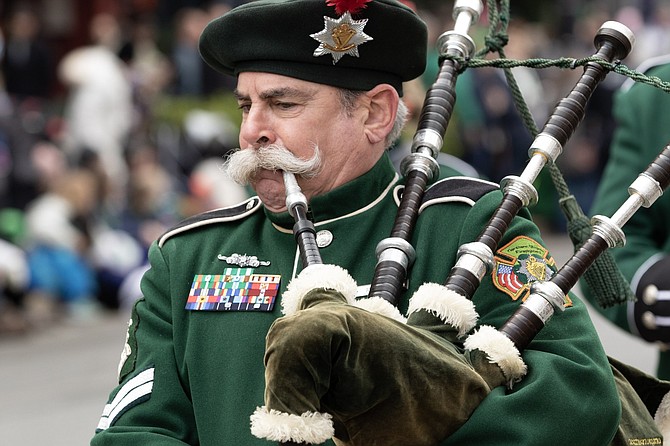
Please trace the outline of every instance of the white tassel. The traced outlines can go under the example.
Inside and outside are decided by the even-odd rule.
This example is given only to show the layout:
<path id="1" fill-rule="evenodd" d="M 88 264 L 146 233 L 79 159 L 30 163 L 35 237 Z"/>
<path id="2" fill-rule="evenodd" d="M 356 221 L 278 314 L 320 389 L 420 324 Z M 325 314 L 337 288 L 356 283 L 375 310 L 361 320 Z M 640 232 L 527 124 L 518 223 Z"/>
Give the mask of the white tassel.
<path id="1" fill-rule="evenodd" d="M 355 281 L 346 270 L 337 265 L 325 264 L 316 264 L 307 267 L 295 278 L 290 282 L 282 296 L 282 313 L 285 315 L 291 315 L 298 311 L 303 297 L 310 291 L 317 288 L 321 288 L 332 289 L 341 293 L 345 298 L 349 304 L 353 303 L 357 292 L 357 285 Z"/>
<path id="2" fill-rule="evenodd" d="M 410 300 L 408 310 L 408 314 L 418 311 L 424 310 L 438 317 L 444 322 L 456 328 L 459 332 L 459 337 L 464 335 L 473 328 L 476 324 L 478 316 L 473 303 L 468 299 L 442 285 L 434 283 L 425 283 L 419 287 Z"/>
<path id="3" fill-rule="evenodd" d="M 315 444 L 321 444 L 334 436 L 334 429 L 331 415 L 326 413 L 306 412 L 301 415 L 295 415 L 282 412 L 262 406 L 257 408 L 250 418 L 251 422 L 251 432 L 255 437 L 277 442 L 289 442 Z"/>
<path id="4" fill-rule="evenodd" d="M 400 314 L 399 310 L 388 301 L 380 297 L 376 296 L 357 300 L 352 304 L 356 307 L 363 309 L 367 311 L 385 316 L 402 323 L 406 323 L 406 318 Z"/>
<path id="5" fill-rule="evenodd" d="M 464 343 L 465 349 L 471 351 L 478 349 L 486 354 L 490 362 L 497 364 L 511 384 L 521 379 L 527 372 L 527 367 L 514 343 L 504 334 L 493 327 L 489 326 L 482 326 L 474 333 L 468 337 Z"/>

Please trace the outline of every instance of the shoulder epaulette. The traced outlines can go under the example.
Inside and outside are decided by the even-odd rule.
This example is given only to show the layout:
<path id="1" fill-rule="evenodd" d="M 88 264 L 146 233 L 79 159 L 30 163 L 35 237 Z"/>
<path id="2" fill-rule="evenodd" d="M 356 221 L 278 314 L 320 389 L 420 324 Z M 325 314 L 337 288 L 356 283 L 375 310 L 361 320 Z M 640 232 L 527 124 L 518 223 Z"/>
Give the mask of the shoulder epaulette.
<path id="1" fill-rule="evenodd" d="M 192 229 L 218 223 L 234 221 L 242 219 L 252 214 L 261 207 L 261 200 L 257 197 L 253 197 L 239 204 L 229 207 L 221 208 L 195 215 L 185 219 L 169 230 L 160 237 L 158 241 L 158 246 L 162 247 L 169 238 Z"/>
<path id="2" fill-rule="evenodd" d="M 656 67 L 670 63 L 670 54 L 666 54 L 650 58 L 641 63 L 637 68 L 636 71 L 645 74 L 650 70 Z M 631 78 L 627 78 L 623 83 L 620 88 L 621 91 L 624 92 L 630 89 L 637 82 Z"/>
<path id="3" fill-rule="evenodd" d="M 427 207 L 434 204 L 450 202 L 460 202 L 468 204 L 471 206 L 480 198 L 489 192 L 500 189 L 499 185 L 495 183 L 481 179 L 466 177 L 450 177 L 439 181 L 434 184 L 425 192 L 420 209 L 420 212 Z"/>

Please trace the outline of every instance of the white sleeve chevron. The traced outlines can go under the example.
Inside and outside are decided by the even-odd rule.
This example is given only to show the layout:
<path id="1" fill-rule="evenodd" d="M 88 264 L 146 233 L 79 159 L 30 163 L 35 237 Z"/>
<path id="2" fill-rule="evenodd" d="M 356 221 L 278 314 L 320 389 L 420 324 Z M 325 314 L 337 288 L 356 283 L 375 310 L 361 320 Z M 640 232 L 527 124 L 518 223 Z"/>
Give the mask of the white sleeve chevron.
<path id="1" fill-rule="evenodd" d="M 152 367 L 143 371 L 125 383 L 119 390 L 111 402 L 105 405 L 102 415 L 97 426 L 97 430 L 105 430 L 111 426 L 122 413 L 151 394 L 153 388 L 154 376 L 154 368 Z"/>

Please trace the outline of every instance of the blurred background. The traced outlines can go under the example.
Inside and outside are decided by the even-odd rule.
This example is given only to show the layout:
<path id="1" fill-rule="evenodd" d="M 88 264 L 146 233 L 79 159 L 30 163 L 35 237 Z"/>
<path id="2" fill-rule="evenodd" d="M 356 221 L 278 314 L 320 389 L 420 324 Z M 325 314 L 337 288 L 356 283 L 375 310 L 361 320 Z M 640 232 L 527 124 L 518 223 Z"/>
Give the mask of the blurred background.
<path id="1" fill-rule="evenodd" d="M 130 305 L 139 297 L 139 279 L 146 268 L 146 249 L 157 236 L 185 217 L 242 201 L 250 192 L 231 183 L 219 168 L 226 153 L 236 147 L 240 115 L 231 92 L 233 82 L 207 67 L 198 56 L 197 41 L 204 24 L 242 2 L 187 0 L 0 0 L 0 445 L 64 445 L 87 444 L 115 380 Z M 670 4 L 662 0 L 567 0 L 559 2 L 512 0 L 507 57 L 514 59 L 591 56 L 595 31 L 607 20 L 619 20 L 634 30 L 637 45 L 624 63 L 631 69 L 652 56 L 670 53 Z M 532 138 L 523 127 L 502 74 L 494 68 L 467 70 L 457 82 L 457 103 L 442 151 L 473 166 L 478 175 L 495 181 L 522 171 Z M 599 87 L 590 101 L 585 119 L 565 148 L 558 163 L 573 193 L 587 214 L 607 156 L 612 129 L 611 99 L 626 78 L 613 73 Z M 512 69 L 538 126 L 542 125 L 558 100 L 573 86 L 581 71 L 552 68 L 536 70 L 521 67 Z M 559 265 L 573 253 L 552 185 L 541 175 L 536 185 L 542 199 L 532 210 Z M 650 373 L 655 370 L 655 348 L 618 330 L 593 311 L 594 320 L 608 353 Z M 430 26 L 430 43 L 452 26 L 452 2 L 441 0 L 415 0 L 413 5 Z M 405 88 L 409 110 L 417 111 L 437 72 L 437 55 L 432 48 L 425 75 Z M 487 30 L 486 12 L 471 34 L 480 48 Z M 411 140 L 415 127 L 409 126 L 404 139 Z"/>

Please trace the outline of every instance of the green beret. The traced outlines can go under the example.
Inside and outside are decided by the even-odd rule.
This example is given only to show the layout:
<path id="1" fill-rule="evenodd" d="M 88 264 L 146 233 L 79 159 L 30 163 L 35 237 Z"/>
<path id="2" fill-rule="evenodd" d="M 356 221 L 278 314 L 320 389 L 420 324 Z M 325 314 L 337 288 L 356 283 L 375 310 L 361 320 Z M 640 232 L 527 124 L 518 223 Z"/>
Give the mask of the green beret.
<path id="1" fill-rule="evenodd" d="M 257 0 L 237 7 L 209 23 L 200 37 L 199 47 L 202 58 L 217 71 L 235 76 L 244 71 L 267 72 L 352 90 L 369 90 L 382 83 L 391 84 L 402 96 L 402 82 L 411 80 L 422 74 L 425 68 L 427 45 L 427 30 L 425 24 L 410 8 L 395 0 L 358 0 L 365 5 L 354 12 L 338 11 L 325 0 Z M 358 2 L 350 0 L 328 0 L 332 4 L 349 4 Z"/>

